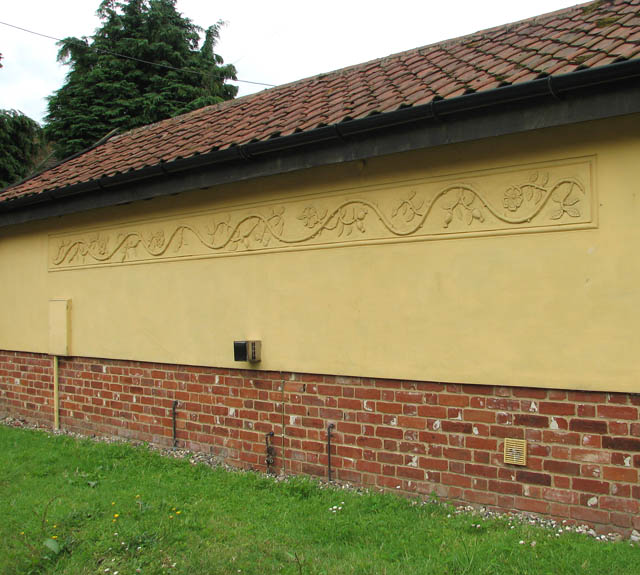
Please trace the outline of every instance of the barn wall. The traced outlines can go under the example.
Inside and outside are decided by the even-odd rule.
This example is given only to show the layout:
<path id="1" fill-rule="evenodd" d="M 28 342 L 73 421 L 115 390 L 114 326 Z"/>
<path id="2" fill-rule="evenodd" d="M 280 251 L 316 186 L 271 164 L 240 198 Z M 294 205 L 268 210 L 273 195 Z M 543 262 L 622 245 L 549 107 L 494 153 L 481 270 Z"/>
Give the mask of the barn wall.
<path id="1" fill-rule="evenodd" d="M 635 116 L 388 157 L 264 179 L 6 229 L 0 233 L 0 302 L 0 349 L 47 353 L 50 345 L 48 303 L 51 298 L 71 299 L 70 353 L 76 356 L 222 367 L 250 367 L 233 363 L 232 342 L 238 339 L 261 339 L 264 370 L 486 385 L 627 392 L 638 391 L 640 308 L 636 305 L 640 278 L 638 204 L 640 118 Z"/>

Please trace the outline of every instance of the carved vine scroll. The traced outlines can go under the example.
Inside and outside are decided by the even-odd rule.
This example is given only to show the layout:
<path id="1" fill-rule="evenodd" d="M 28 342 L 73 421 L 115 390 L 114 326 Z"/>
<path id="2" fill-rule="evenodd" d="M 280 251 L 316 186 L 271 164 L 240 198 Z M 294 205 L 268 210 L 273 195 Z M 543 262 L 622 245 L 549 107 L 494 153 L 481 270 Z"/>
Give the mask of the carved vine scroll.
<path id="1" fill-rule="evenodd" d="M 287 201 L 248 209 L 240 207 L 225 211 L 152 221 L 109 229 L 50 238 L 50 269 L 62 269 L 81 266 L 240 253 L 253 253 L 269 249 L 303 248 L 317 245 L 413 238 L 435 239 L 453 234 L 516 233 L 526 229 L 551 228 L 565 229 L 572 226 L 592 223 L 591 162 L 587 160 L 569 165 L 553 165 L 546 168 L 498 173 L 448 181 L 426 181 L 360 190 L 350 193 Z"/>

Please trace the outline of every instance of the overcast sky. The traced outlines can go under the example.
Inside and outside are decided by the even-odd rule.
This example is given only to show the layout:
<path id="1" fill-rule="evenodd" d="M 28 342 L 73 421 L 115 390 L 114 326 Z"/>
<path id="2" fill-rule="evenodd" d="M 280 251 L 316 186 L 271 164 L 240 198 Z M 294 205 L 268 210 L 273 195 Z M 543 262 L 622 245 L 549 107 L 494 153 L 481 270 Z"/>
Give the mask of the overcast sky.
<path id="1" fill-rule="evenodd" d="M 322 0 L 305 2 L 301 0 L 177 0 L 177 9 L 203 29 L 219 20 L 226 21 L 217 50 L 227 63 L 235 64 L 240 79 L 277 85 L 424 45 L 571 6 L 576 1 L 550 0 L 470 0 L 434 1 Z M 0 25 L 0 51 L 3 55 L 3 67 L 0 71 L 0 109 L 17 109 L 40 122 L 46 112 L 46 97 L 63 85 L 66 68 L 56 62 L 57 47 L 54 41 Z M 90 36 L 100 23 L 94 14 L 100 0 L 3 0 L 0 21 L 59 38 Z M 241 96 L 265 88 L 251 84 L 239 83 Z"/>

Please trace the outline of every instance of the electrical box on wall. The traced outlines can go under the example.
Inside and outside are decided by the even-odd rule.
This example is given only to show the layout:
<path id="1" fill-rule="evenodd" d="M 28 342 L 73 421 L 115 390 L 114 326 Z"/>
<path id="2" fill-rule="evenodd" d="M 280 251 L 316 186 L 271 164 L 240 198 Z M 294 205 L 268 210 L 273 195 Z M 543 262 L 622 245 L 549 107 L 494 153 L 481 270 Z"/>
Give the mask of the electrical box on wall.
<path id="1" fill-rule="evenodd" d="M 234 341 L 234 360 L 237 361 L 255 363 L 261 361 L 261 341 L 257 340 L 249 340 L 245 341 Z"/>
<path id="2" fill-rule="evenodd" d="M 66 356 L 70 355 L 71 333 L 71 299 L 56 298 L 49 300 L 49 354 L 59 356 Z"/>

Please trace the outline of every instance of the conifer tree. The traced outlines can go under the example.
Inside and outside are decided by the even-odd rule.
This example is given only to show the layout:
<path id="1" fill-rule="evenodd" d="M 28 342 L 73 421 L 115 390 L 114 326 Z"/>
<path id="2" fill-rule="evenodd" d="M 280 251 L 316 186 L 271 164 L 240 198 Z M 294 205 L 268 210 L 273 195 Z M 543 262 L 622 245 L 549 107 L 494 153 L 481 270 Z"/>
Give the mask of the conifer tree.
<path id="1" fill-rule="evenodd" d="M 90 146 L 115 129 L 123 131 L 170 117 L 200 107 L 233 98 L 237 91 L 236 87 L 224 83 L 228 79 L 235 79 L 235 67 L 224 64 L 223 59 L 214 52 L 221 25 L 221 21 L 204 31 L 204 40 L 200 48 L 200 28 L 176 11 L 174 0 L 102 0 L 97 12 L 102 24 L 89 39 L 70 37 L 61 41 L 58 59 L 71 67 L 64 85 L 49 98 L 45 129 L 58 157 L 64 158 Z"/>
<path id="2" fill-rule="evenodd" d="M 44 152 L 44 143 L 42 129 L 38 123 L 20 112 L 13 110 L 0 110 L 0 189 L 5 187 L 27 176 L 36 165 Z"/>

